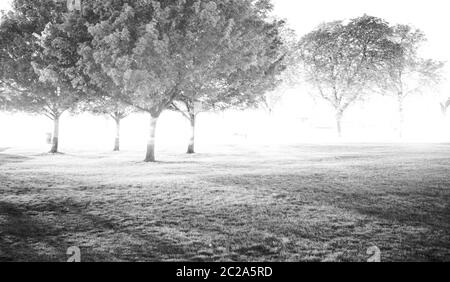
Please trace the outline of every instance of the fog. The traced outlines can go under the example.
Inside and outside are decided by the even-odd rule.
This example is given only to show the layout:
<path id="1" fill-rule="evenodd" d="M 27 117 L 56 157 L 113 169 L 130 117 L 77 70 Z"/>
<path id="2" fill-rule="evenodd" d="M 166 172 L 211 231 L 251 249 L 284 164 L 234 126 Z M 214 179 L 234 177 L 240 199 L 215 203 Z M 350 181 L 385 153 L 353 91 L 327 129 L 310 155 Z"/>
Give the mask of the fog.
<path id="1" fill-rule="evenodd" d="M 312 90 L 302 86 L 294 87 L 284 93 L 283 98 L 271 114 L 264 110 L 230 111 L 223 113 L 206 113 L 199 116 L 197 130 L 197 141 L 199 147 L 217 144 L 275 144 L 320 142 L 318 143 L 342 142 L 450 142 L 450 122 L 448 116 L 445 120 L 440 111 L 439 102 L 450 95 L 449 83 L 445 83 L 438 92 L 409 97 L 405 104 L 405 126 L 403 139 L 399 141 L 397 132 L 398 122 L 397 106 L 394 98 L 379 96 L 352 106 L 346 114 L 343 123 L 343 138 L 337 140 L 333 112 L 329 106 L 321 100 L 314 100 L 309 94 Z M 450 41 L 448 37 L 447 2 L 443 0 L 421 1 L 363 1 L 349 0 L 341 1 L 323 0 L 315 1 L 275 0 L 275 15 L 288 20 L 289 24 L 300 36 L 306 33 L 322 22 L 355 17 L 367 14 L 383 18 L 393 23 L 401 23 L 410 24 L 424 31 L 429 40 L 422 50 L 425 56 L 435 59 L 449 61 Z M 113 145 L 115 125 L 110 118 L 86 114 L 74 115 L 65 113 L 61 121 L 61 148 L 92 149 L 110 150 Z M 0 113 L 0 146 L 29 147 L 46 146 L 46 134 L 52 131 L 52 122 L 45 117 L 26 114 L 11 114 Z M 187 122 L 179 113 L 165 112 L 158 124 L 157 140 L 159 148 L 177 148 L 184 150 L 189 137 L 189 127 Z M 135 114 L 124 120 L 122 126 L 122 149 L 145 148 L 150 117 L 143 114 Z M 0 9 L 7 9 L 7 1 L 1 0 Z M 446 76 L 450 67 L 446 66 Z"/>

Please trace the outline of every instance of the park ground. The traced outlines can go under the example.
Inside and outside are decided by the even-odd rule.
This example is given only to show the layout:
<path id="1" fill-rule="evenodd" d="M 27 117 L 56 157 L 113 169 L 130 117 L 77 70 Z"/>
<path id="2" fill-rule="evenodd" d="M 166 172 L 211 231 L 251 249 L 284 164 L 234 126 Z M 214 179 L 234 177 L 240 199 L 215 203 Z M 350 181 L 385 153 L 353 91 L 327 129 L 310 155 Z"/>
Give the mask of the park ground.
<path id="1" fill-rule="evenodd" d="M 450 261 L 450 144 L 412 144 L 342 145 L 312 145 L 251 147 L 224 146 L 191 156 L 169 152 L 158 152 L 160 162 L 152 164 L 142 162 L 144 152 L 66 152 L 57 156 L 9 148 L 0 148 L 0 261 L 67 261 L 66 249 L 72 246 L 79 246 L 82 261 L 368 261 L 367 248 L 377 246 L 381 251 L 381 259 L 385 261 Z"/>

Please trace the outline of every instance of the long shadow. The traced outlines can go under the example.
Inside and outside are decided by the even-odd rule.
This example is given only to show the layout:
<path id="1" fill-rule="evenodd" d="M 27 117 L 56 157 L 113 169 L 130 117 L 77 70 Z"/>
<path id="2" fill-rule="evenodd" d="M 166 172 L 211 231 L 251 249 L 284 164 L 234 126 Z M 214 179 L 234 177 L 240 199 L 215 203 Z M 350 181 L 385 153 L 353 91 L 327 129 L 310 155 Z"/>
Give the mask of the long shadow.
<path id="1" fill-rule="evenodd" d="M 36 249 L 35 244 L 41 244 L 45 243 L 45 237 L 55 232 L 53 227 L 33 218 L 29 217 L 23 207 L 18 207 L 17 205 L 6 202 L 0 202 L 0 216 L 2 219 L 0 233 L 0 262 L 15 261 L 51 261 L 54 254 L 53 255 L 49 253 L 45 254 Z"/>
<path id="2" fill-rule="evenodd" d="M 0 218 L 2 219 L 0 233 L 0 262 L 14 261 L 49 262 L 62 262 L 67 260 L 66 251 L 68 247 L 77 246 L 76 242 L 67 239 L 68 236 L 75 235 L 80 232 L 111 229 L 112 225 L 105 220 L 92 216 L 87 216 L 80 212 L 83 207 L 83 204 L 70 201 L 40 203 L 36 206 L 32 206 L 27 204 L 14 204 L 2 201 L 0 204 Z M 78 215 L 83 218 L 84 223 L 81 227 L 76 224 L 64 220 L 74 216 Z"/>
<path id="3" fill-rule="evenodd" d="M 251 189 L 258 193 L 272 193 L 272 189 L 262 189 L 262 187 L 278 187 L 277 193 L 282 193 L 286 200 L 288 205 L 296 202 L 289 203 L 289 199 L 302 195 L 311 203 L 322 203 L 344 209 L 356 211 L 361 214 L 379 218 L 383 220 L 397 222 L 414 226 L 426 226 L 440 229 L 449 226 L 448 220 L 450 216 L 448 207 L 443 209 L 433 205 L 426 206 L 426 202 L 418 202 L 418 196 L 424 191 L 411 190 L 404 188 L 401 195 L 396 195 L 394 191 L 390 191 L 389 187 L 394 187 L 401 184 L 406 187 L 413 187 L 419 185 L 413 181 L 409 183 L 393 182 L 386 187 L 374 184 L 374 191 L 378 193 L 371 193 L 366 190 L 340 188 L 348 185 L 345 179 L 336 179 L 335 175 L 330 174 L 304 175 L 288 174 L 284 175 L 245 175 L 221 177 L 209 177 L 204 179 L 216 185 L 230 186 L 240 186 L 244 189 Z M 436 190 L 432 192 L 434 198 L 428 198 L 427 201 L 444 205 L 450 193 Z M 405 201 L 405 197 L 409 197 L 411 201 L 406 201 L 407 206 L 393 205 L 391 201 L 395 201 L 395 197 L 403 197 L 400 199 Z M 427 183 L 418 183 L 425 187 Z M 379 193 L 380 188 L 385 192 Z M 361 183 L 365 179 L 361 176 Z M 421 205 L 420 209 L 414 208 Z"/>
<path id="4" fill-rule="evenodd" d="M 55 200 L 16 204 L 0 200 L 0 262 L 17 261 L 34 261 L 38 262 L 45 261 L 66 261 L 68 257 L 65 253 L 69 246 L 78 246 L 82 251 L 82 261 L 104 261 L 113 260 L 136 261 L 150 260 L 155 261 L 162 260 L 169 255 L 183 255 L 184 250 L 182 246 L 153 234 L 148 234 L 122 226 L 119 221 L 131 219 L 124 216 L 115 221 L 89 212 L 89 202 L 79 202 L 68 199 Z M 132 239 L 123 241 L 119 238 L 126 238 Z"/>

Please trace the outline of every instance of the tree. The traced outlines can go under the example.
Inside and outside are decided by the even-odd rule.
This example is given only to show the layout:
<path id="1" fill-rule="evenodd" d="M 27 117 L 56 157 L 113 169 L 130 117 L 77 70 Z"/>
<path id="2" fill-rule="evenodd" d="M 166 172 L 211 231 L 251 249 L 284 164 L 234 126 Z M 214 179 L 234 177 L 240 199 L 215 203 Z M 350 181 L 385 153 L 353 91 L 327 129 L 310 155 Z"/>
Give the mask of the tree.
<path id="1" fill-rule="evenodd" d="M 186 84 L 178 96 L 176 100 L 174 100 L 170 108 L 180 113 L 190 122 L 191 134 L 187 151 L 187 154 L 195 154 L 195 133 L 197 116 L 202 112 L 215 111 L 221 109 L 222 103 L 219 105 L 220 97 L 220 89 L 217 89 L 218 85 L 214 82 L 203 76 L 195 81 Z M 216 94 L 214 98 L 212 94 Z M 200 83 L 196 83 L 197 80 Z"/>
<path id="2" fill-rule="evenodd" d="M 389 25 L 381 19 L 366 15 L 352 20 L 346 24 L 340 21 L 323 24 L 302 38 L 299 43 L 297 57 L 300 64 L 303 78 L 313 86 L 318 97 L 328 102 L 334 108 L 338 136 L 342 136 L 342 120 L 346 110 L 354 103 L 366 98 L 370 93 L 369 86 L 375 82 L 375 75 L 379 66 L 384 60 L 391 48 L 391 43 L 389 39 L 391 32 Z"/>
<path id="3" fill-rule="evenodd" d="M 399 133 L 401 138 L 403 134 L 404 112 L 404 100 L 411 95 L 423 93 L 427 89 L 437 86 L 442 79 L 441 71 L 444 65 L 442 62 L 422 58 L 419 53 L 419 49 L 426 40 L 425 34 L 419 30 L 407 25 L 397 25 L 392 28 L 393 32 L 391 39 L 394 43 L 391 55 L 387 58 L 381 71 L 380 87 L 383 94 L 391 95 L 395 97 L 398 103 L 399 123 Z"/>
<path id="4" fill-rule="evenodd" d="M 115 6 L 119 1 L 105 3 L 101 11 L 115 11 L 106 13 L 106 19 L 90 26 L 89 30 L 93 38 L 92 45 L 85 48 L 91 48 L 94 60 L 113 81 L 120 90 L 120 100 L 150 115 L 150 132 L 145 161 L 151 162 L 155 161 L 155 133 L 157 122 L 162 112 L 168 109 L 183 90 L 191 77 L 203 72 L 214 64 L 225 66 L 244 66 L 250 67 L 258 62 L 258 49 L 252 50 L 250 38 L 244 38 L 245 30 L 240 31 L 232 17 L 236 14 L 246 13 L 251 14 L 254 19 L 262 15 L 266 1 L 203 0 L 191 1 L 152 1 L 137 1 Z M 230 35 L 234 32 L 243 37 L 240 47 L 247 50 L 244 58 L 240 57 L 222 56 L 223 52 L 233 53 L 237 47 L 231 44 Z M 230 70 L 223 68 L 224 73 L 234 72 L 235 68 Z M 226 63 L 220 63 L 226 58 L 231 60 Z M 246 18 L 249 25 L 252 18 Z M 248 42 L 250 47 L 245 46 Z"/>
<path id="5" fill-rule="evenodd" d="M 214 80 L 210 76 L 200 77 L 191 83 L 187 83 L 176 100 L 172 103 L 172 108 L 176 111 L 180 112 L 190 123 L 191 129 L 191 134 L 187 151 L 188 154 L 195 154 L 195 133 L 197 116 L 201 113 L 222 111 L 233 108 L 236 109 L 245 109 L 258 106 L 266 101 L 266 92 L 272 90 L 276 87 L 278 81 L 276 75 L 282 67 L 280 59 L 272 62 L 268 65 L 262 65 L 257 68 L 253 68 L 247 73 L 241 72 L 231 75 L 227 78 Z M 268 72 L 271 67 L 277 70 Z"/>
<path id="6" fill-rule="evenodd" d="M 73 24 L 63 24 L 75 18 L 67 14 L 67 10 L 64 3 L 51 0 L 32 1 L 28 0 L 14 0 L 12 4 L 12 10 L 3 16 L 0 31 L 2 41 L 0 53 L 1 64 L 0 79 L 2 86 L 17 94 L 11 102 L 15 109 L 32 113 L 43 114 L 54 122 L 53 141 L 50 153 L 57 153 L 59 141 L 59 123 L 61 115 L 74 106 L 79 99 L 79 93 L 72 88 L 71 83 L 73 76 L 73 69 L 77 60 L 77 45 L 83 32 L 74 29 L 70 32 L 63 31 L 62 26 L 74 28 Z M 83 28 L 79 24 L 76 28 Z"/>
<path id="7" fill-rule="evenodd" d="M 103 71 L 102 67 L 94 61 L 94 51 L 92 47 L 92 39 L 79 45 L 78 52 L 80 56 L 77 66 L 77 80 L 72 82 L 76 88 L 86 94 L 87 98 L 79 106 L 79 110 L 86 111 L 96 114 L 109 116 L 115 121 L 116 127 L 116 131 L 114 145 L 114 151 L 120 151 L 120 137 L 121 121 L 137 109 L 121 101 L 121 90 L 107 73 Z M 92 25 L 101 21 L 103 16 L 93 12 L 102 7 L 103 3 L 97 2 L 89 2 L 90 5 L 85 5 L 83 11 L 86 22 Z"/>
<path id="8" fill-rule="evenodd" d="M 77 104 L 83 99 L 84 93 L 73 87 L 79 79 L 79 74 L 77 66 L 79 60 L 78 45 L 91 39 L 90 38 L 84 20 L 78 12 L 76 10 L 65 12 L 53 22 L 48 23 L 40 36 L 36 35 L 39 39 L 39 43 L 42 49 L 39 57 L 33 61 L 33 66 L 41 81 L 49 84 L 57 89 L 53 109 L 54 124 L 53 145 L 51 153 L 58 153 L 59 125 L 60 116 L 66 111 L 75 109 Z"/>
<path id="9" fill-rule="evenodd" d="M 244 109 L 257 106 L 266 101 L 266 93 L 274 89 L 280 82 L 278 77 L 284 68 L 284 59 L 283 38 L 281 38 L 280 32 L 284 26 L 284 22 L 276 20 L 271 22 L 265 17 L 255 17 L 254 11 L 247 9 L 240 9 L 240 14 L 232 13 L 235 30 L 240 32 L 231 32 L 228 37 L 228 48 L 224 50 L 218 50 L 216 54 L 222 56 L 222 60 L 216 60 L 216 62 L 190 76 L 180 93 L 173 103 L 172 108 L 181 113 L 191 124 L 191 133 L 187 153 L 191 154 L 195 153 L 195 132 L 197 116 L 201 113 L 211 111 L 223 111 L 231 108 Z M 246 62 L 246 58 L 250 52 L 258 55 L 250 65 Z M 271 6 L 264 6 L 264 10 L 270 11 Z"/>
<path id="10" fill-rule="evenodd" d="M 285 26 L 280 29 L 280 38 L 282 41 L 281 51 L 283 64 L 282 71 L 277 74 L 278 83 L 276 88 L 266 92 L 262 105 L 268 112 L 271 115 L 274 111 L 276 107 L 282 100 L 286 92 L 299 84 L 298 57 L 298 39 L 295 33 L 295 31 Z"/>
<path id="11" fill-rule="evenodd" d="M 446 116 L 448 108 L 450 107 L 450 98 L 448 98 L 446 102 L 444 102 L 440 103 L 441 109 L 443 116 Z"/>
<path id="12" fill-rule="evenodd" d="M 103 115 L 108 116 L 114 120 L 116 127 L 114 145 L 114 151 L 120 151 L 121 121 L 130 115 L 135 109 L 129 105 L 122 103 L 119 99 L 109 96 L 97 97 L 93 96 L 95 97 L 89 101 L 84 101 L 80 106 L 81 111 L 87 111 L 97 115 Z"/>

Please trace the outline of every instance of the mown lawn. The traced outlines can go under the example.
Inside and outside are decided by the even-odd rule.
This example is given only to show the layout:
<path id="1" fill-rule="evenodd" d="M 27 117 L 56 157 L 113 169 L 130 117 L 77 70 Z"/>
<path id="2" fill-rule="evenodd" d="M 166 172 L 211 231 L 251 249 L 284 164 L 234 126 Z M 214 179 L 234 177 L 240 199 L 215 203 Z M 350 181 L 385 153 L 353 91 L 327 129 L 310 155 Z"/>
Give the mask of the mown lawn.
<path id="1" fill-rule="evenodd" d="M 367 261 L 366 250 L 373 245 L 379 247 L 383 261 L 450 261 L 450 144 L 434 145 L 308 145 L 251 148 L 223 147 L 193 156 L 163 152 L 158 155 L 162 162 L 151 164 L 142 163 L 143 152 L 100 153 L 86 152 L 70 152 L 60 155 L 51 155 L 0 148 L 0 261 L 67 261 L 66 249 L 71 246 L 80 246 L 83 261 L 355 261 Z"/>

